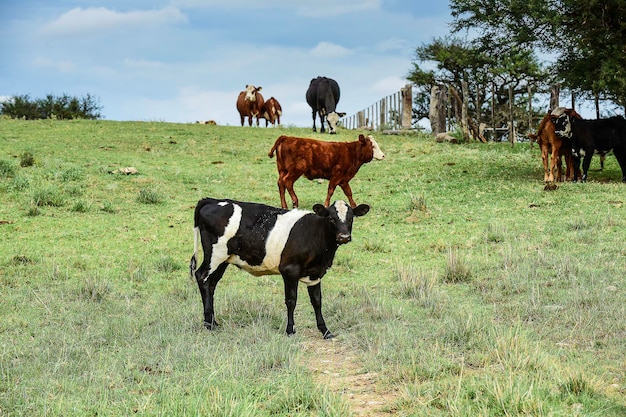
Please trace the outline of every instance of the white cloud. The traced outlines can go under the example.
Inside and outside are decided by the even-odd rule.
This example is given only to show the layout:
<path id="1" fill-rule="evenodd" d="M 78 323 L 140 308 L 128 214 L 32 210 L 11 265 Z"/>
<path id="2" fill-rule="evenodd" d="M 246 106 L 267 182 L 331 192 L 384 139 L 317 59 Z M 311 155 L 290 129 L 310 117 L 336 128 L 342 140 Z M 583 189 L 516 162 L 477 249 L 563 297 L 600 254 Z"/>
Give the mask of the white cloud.
<path id="1" fill-rule="evenodd" d="M 103 7 L 95 8 L 88 8 L 84 9 L 79 7 L 71 10 L 63 14 L 58 18 L 42 27 L 43 33 L 47 35 L 73 35 L 97 32 L 123 26 L 150 25 L 187 22 L 187 20 L 180 10 L 174 7 L 167 7 L 162 9 L 145 11 L 117 12 Z"/>
<path id="2" fill-rule="evenodd" d="M 331 42 L 320 42 L 313 48 L 311 52 L 313 56 L 317 57 L 326 58 L 332 58 L 343 57 L 352 54 L 352 51 L 339 45 L 335 44 Z"/>

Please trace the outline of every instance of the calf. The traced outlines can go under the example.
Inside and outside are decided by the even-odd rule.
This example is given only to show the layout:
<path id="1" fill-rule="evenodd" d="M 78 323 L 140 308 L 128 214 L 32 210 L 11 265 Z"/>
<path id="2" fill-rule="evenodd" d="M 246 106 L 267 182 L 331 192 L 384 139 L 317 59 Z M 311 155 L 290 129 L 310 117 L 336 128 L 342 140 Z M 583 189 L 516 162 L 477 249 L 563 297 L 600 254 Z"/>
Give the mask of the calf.
<path id="1" fill-rule="evenodd" d="M 214 311 L 214 291 L 228 264 L 233 264 L 255 276 L 277 274 L 283 276 L 287 314 L 286 333 L 290 336 L 295 334 L 294 321 L 298 282 L 306 284 L 315 315 L 318 329 L 326 340 L 334 336 L 326 326 L 322 313 L 321 279 L 331 266 L 338 246 L 351 240 L 353 217 L 366 215 L 370 206 L 363 204 L 353 209 L 341 200 L 327 208 L 319 204 L 313 205 L 313 211 L 279 209 L 261 204 L 206 198 L 199 201 L 195 209 L 194 226 L 194 252 L 190 262 L 190 273 L 197 281 L 202 299 L 204 314 L 204 326 L 210 330 L 217 326 Z M 200 238 L 204 252 L 203 262 L 197 270 L 198 237 Z"/>
<path id="2" fill-rule="evenodd" d="M 564 156 L 566 164 L 566 179 L 573 179 L 573 163 L 569 138 L 563 138 L 555 133 L 554 123 L 552 121 L 549 111 L 544 117 L 540 123 L 536 134 L 528 134 L 530 138 L 536 140 L 540 146 L 543 165 L 544 167 L 544 182 L 563 181 L 562 170 L 562 159 Z M 581 119 L 580 115 L 572 109 L 563 109 L 569 116 Z"/>
<path id="3" fill-rule="evenodd" d="M 265 119 L 266 127 L 268 127 L 268 123 L 270 123 L 274 126 L 276 122 L 280 125 L 280 118 L 282 114 L 282 109 L 279 102 L 273 97 L 264 102 L 264 107 L 262 113 L 262 117 Z"/>
<path id="4" fill-rule="evenodd" d="M 309 180 L 321 178 L 329 180 L 327 195 L 324 205 L 328 206 L 335 189 L 339 185 L 347 196 L 351 206 L 356 208 L 356 203 L 353 198 L 349 182 L 356 174 L 362 165 L 374 159 L 382 160 L 385 156 L 372 136 L 365 136 L 361 134 L 358 140 L 353 142 L 328 142 L 306 138 L 282 136 L 278 138 L 268 154 L 271 159 L 276 151 L 276 162 L 279 175 L 278 185 L 282 208 L 287 208 L 285 197 L 285 189 L 289 192 L 294 207 L 298 207 L 299 202 L 293 187 L 296 180 L 303 175 Z"/>
<path id="5" fill-rule="evenodd" d="M 261 93 L 262 87 L 256 87 L 252 85 L 246 85 L 246 90 L 240 92 L 236 104 L 237 109 L 240 115 L 241 126 L 245 125 L 244 124 L 245 117 L 248 117 L 248 123 L 250 127 L 252 125 L 253 118 L 256 118 L 256 123 L 259 127 L 259 117 L 263 117 L 261 113 L 264 106 L 264 99 Z"/>
<path id="6" fill-rule="evenodd" d="M 551 117 L 554 124 L 556 134 L 570 139 L 574 163 L 574 181 L 577 180 L 580 170 L 580 158 L 583 157 L 583 174 L 581 178 L 583 182 L 587 180 L 589 167 L 593 155 L 596 151 L 603 155 L 612 150 L 622 170 L 622 181 L 626 183 L 626 120 L 622 117 L 617 116 L 606 119 L 587 120 L 577 119 L 569 116 L 565 113 L 553 112 Z"/>

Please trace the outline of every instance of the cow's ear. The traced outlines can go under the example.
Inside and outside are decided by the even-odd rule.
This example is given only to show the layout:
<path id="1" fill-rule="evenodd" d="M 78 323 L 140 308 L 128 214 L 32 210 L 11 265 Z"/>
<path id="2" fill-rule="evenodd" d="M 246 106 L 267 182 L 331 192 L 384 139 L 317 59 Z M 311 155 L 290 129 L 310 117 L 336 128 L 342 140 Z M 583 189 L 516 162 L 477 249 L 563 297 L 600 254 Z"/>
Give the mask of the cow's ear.
<path id="1" fill-rule="evenodd" d="M 363 216 L 369 212 L 370 208 L 370 206 L 366 204 L 361 204 L 356 207 L 353 210 L 354 215 L 357 217 Z"/>
<path id="2" fill-rule="evenodd" d="M 262 87 L 260 86 L 255 90 L 257 91 L 261 91 L 262 89 Z"/>
<path id="3" fill-rule="evenodd" d="M 366 140 L 366 138 L 363 134 L 359 134 L 359 138 L 358 138 L 360 142 L 365 142 Z"/>
<path id="4" fill-rule="evenodd" d="M 330 213 L 329 212 L 327 208 L 324 205 L 320 204 L 315 204 L 313 207 L 313 211 L 319 216 L 324 217 L 328 217 Z"/>
<path id="5" fill-rule="evenodd" d="M 337 112 L 338 116 L 341 117 L 345 117 L 347 113 L 345 112 Z"/>

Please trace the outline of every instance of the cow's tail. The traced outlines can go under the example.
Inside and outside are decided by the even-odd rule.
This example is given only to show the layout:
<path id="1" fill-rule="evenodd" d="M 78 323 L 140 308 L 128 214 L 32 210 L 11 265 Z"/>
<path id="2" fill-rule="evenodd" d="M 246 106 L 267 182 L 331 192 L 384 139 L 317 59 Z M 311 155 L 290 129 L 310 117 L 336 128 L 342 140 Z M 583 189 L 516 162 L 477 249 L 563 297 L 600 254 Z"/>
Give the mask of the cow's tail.
<path id="1" fill-rule="evenodd" d="M 287 136 L 280 136 L 276 141 L 268 154 L 269 157 L 273 159 L 274 153 L 282 142 L 286 137 Z"/>
<path id="2" fill-rule="evenodd" d="M 197 257 L 199 242 L 200 234 L 200 230 L 198 226 L 194 226 L 194 251 L 190 261 L 189 269 L 190 273 L 190 278 L 194 280 L 196 269 L 197 271 Z"/>
<path id="3" fill-rule="evenodd" d="M 194 216 L 194 227 L 193 231 L 194 235 L 194 251 L 190 261 L 189 269 L 190 273 L 190 277 L 193 279 L 195 277 L 195 273 L 198 267 L 198 260 L 197 255 L 200 242 L 200 236 L 199 217 L 201 208 L 205 205 L 209 203 L 212 199 L 201 199 L 198 203 L 195 209 Z"/>

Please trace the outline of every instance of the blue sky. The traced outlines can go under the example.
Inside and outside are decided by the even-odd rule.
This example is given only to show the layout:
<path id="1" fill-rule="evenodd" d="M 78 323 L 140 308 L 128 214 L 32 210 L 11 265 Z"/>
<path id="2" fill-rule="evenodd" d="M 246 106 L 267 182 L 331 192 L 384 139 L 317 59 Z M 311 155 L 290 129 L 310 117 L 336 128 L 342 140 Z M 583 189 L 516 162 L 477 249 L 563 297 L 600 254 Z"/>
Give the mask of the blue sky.
<path id="1" fill-rule="evenodd" d="M 322 75 L 336 79 L 342 89 L 338 109 L 351 115 L 403 87 L 417 46 L 448 34 L 449 4 L 446 0 L 329 0 L 304 1 L 284 0 L 166 0 L 160 1 L 128 0 L 0 0 L 0 97 L 28 94 L 35 99 L 49 94 L 83 96 L 88 93 L 99 97 L 104 119 L 179 122 L 183 123 L 214 119 L 218 124 L 240 125 L 235 103 L 238 94 L 248 83 L 260 86 L 265 97 L 276 96 L 283 108 L 282 122 L 286 125 L 307 126 L 312 125 L 311 112 L 304 98 L 310 79 Z"/>

